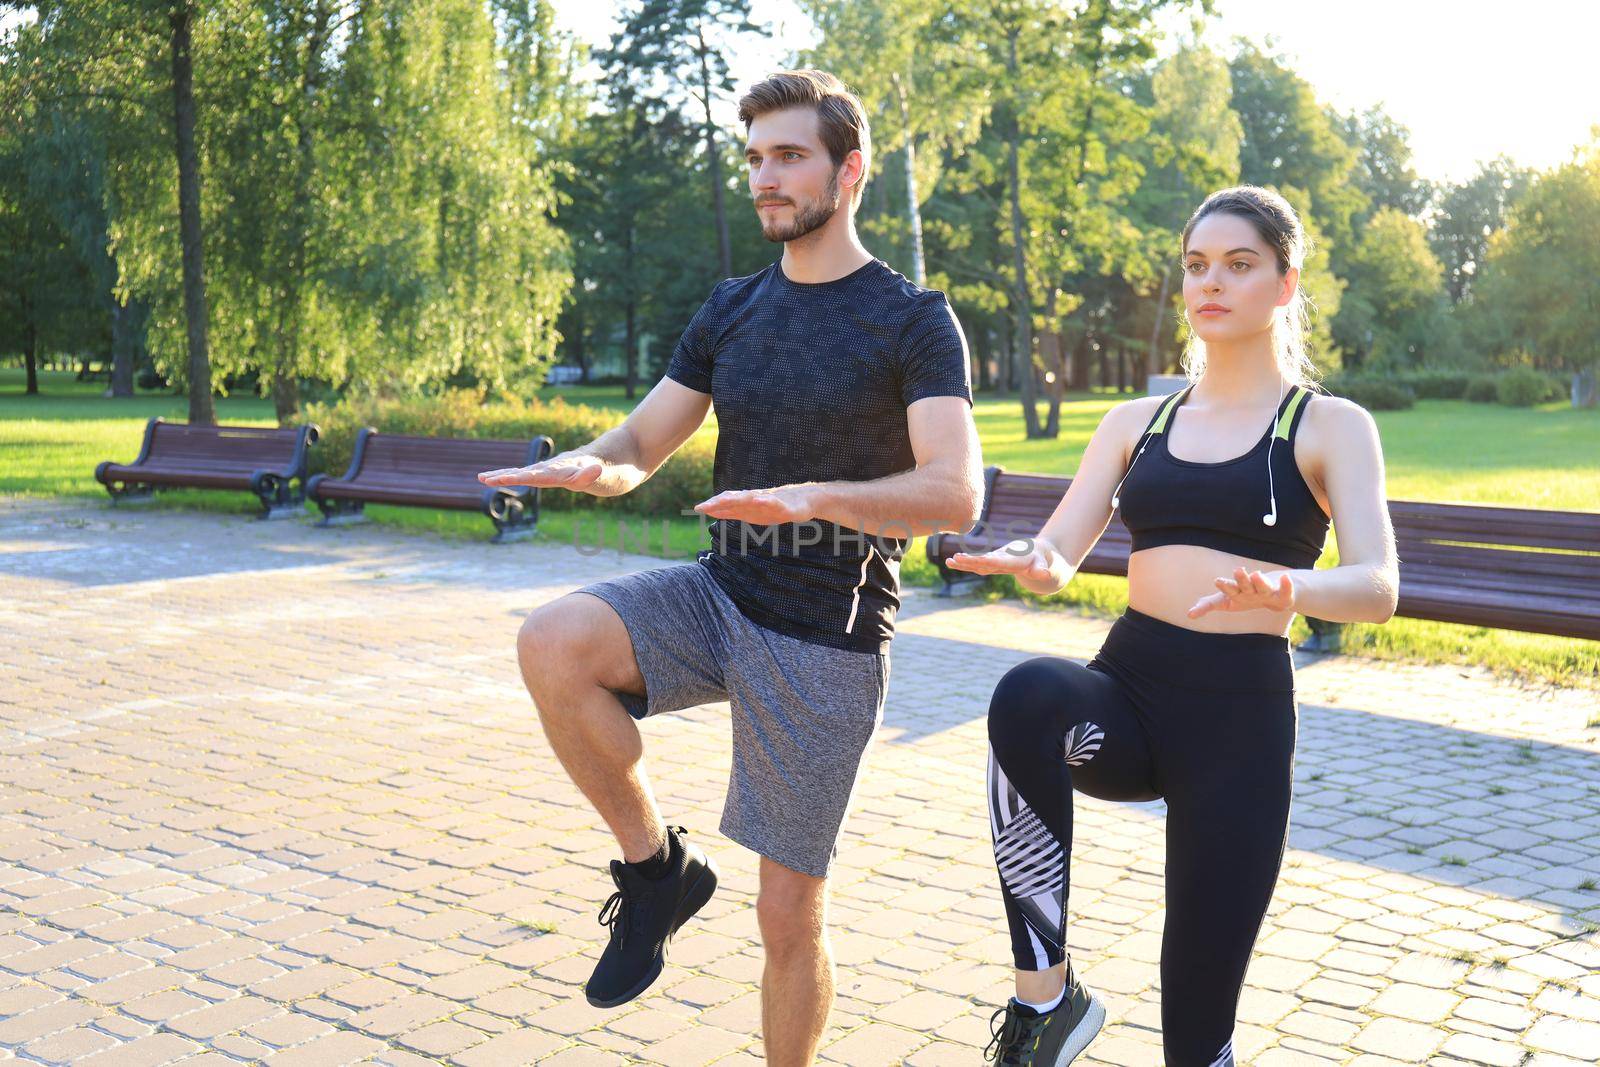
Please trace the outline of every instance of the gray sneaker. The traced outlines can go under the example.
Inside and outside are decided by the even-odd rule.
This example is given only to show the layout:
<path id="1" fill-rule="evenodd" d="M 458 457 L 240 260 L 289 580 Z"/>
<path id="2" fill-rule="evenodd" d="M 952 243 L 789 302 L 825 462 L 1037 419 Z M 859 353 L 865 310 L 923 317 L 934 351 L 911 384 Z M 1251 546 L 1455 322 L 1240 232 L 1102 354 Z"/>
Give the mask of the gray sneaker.
<path id="1" fill-rule="evenodd" d="M 1080 1055 L 1102 1028 L 1106 1018 L 1105 1006 L 1068 972 L 1066 993 L 1060 1004 L 1048 1013 L 1038 1014 L 1021 1007 L 1013 998 L 991 1018 L 992 1039 L 986 1050 L 986 1060 L 1002 1067 L 1065 1067 Z"/>

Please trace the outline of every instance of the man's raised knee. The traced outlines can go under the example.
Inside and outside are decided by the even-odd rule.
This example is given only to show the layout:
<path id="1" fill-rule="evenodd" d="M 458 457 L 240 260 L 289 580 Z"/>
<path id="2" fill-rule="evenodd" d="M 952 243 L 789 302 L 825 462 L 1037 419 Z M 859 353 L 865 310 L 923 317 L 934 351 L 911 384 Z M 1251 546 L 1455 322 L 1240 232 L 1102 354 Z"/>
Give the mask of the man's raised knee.
<path id="1" fill-rule="evenodd" d="M 524 679 L 530 691 L 568 684 L 587 671 L 587 650 L 591 645 L 579 614 L 561 600 L 535 609 L 523 622 L 517 637 L 518 657 Z"/>

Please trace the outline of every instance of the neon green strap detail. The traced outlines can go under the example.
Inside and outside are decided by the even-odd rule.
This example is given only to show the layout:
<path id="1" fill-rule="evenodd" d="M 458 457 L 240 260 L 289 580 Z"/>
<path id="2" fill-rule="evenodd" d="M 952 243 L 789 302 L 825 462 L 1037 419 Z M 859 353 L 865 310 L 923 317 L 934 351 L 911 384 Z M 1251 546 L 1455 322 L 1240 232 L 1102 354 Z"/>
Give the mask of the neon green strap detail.
<path id="1" fill-rule="evenodd" d="M 1163 433 L 1174 409 L 1188 391 L 1188 387 L 1172 395 L 1164 402 L 1156 418 L 1147 432 L 1151 436 Z"/>
<path id="2" fill-rule="evenodd" d="M 1287 440 L 1297 411 L 1308 394 L 1306 390 L 1297 386 L 1289 403 L 1278 422 L 1275 434 L 1276 438 Z"/>

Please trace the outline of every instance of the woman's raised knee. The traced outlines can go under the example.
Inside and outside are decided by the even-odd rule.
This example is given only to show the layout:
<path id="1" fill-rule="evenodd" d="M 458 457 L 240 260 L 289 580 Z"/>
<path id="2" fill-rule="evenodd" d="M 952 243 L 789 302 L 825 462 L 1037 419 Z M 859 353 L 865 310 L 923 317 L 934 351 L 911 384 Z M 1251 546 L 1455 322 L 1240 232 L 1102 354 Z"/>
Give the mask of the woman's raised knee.
<path id="1" fill-rule="evenodd" d="M 988 716 L 988 730 L 991 746 L 1003 763 L 1014 757 L 1026 758 L 1040 752 L 1050 752 L 1059 744 L 1074 702 L 1071 687 L 1063 681 L 1062 662 L 1048 657 L 1038 657 L 1016 665 L 1001 678 L 992 695 Z"/>

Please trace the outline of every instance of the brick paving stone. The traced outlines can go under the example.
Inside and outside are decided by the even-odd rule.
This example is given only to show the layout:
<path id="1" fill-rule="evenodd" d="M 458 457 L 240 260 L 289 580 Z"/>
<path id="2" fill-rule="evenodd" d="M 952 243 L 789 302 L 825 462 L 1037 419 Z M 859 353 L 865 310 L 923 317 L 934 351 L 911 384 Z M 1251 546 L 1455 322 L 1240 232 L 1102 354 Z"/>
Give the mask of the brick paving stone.
<path id="1" fill-rule="evenodd" d="M 24 1046 L 23 1050 L 28 1056 L 50 1064 L 68 1064 L 82 1059 L 91 1054 L 117 1045 L 117 1039 L 103 1032 L 87 1027 L 73 1027 L 35 1040 Z"/>
<path id="2" fill-rule="evenodd" d="M 547 542 L 507 547 L 399 533 L 379 526 L 333 531 L 210 513 L 0 499 L 0 675 L 10 682 L 0 724 L 0 1055 L 117 1067 L 178 1060 L 326 1064 L 681 1063 L 760 1062 L 755 859 L 716 834 L 728 766 L 727 707 L 714 704 L 655 719 L 644 728 L 653 779 L 667 815 L 697 831 L 724 871 L 718 897 L 680 934 L 661 982 L 622 1012 L 597 1012 L 581 996 L 604 932 L 595 923 L 614 846 L 555 761 L 517 677 L 513 636 L 526 612 L 583 584 L 661 562 Z M 1591 726 L 1594 691 L 1517 688 L 1475 670 L 1330 657 L 1299 657 L 1300 732 L 1289 851 L 1242 995 L 1235 1040 L 1243 1061 L 1361 1065 L 1464 1062 L 1572 1067 L 1600 1041 L 1600 937 L 1580 925 L 1600 920 L 1600 898 L 1579 885 L 1598 876 L 1600 731 Z M 974 1062 L 1011 978 L 983 804 L 984 710 L 994 680 L 1028 655 L 1092 656 L 1106 621 L 1012 604 L 940 599 L 907 589 L 882 733 L 869 751 L 836 866 L 832 909 L 840 995 L 822 1055 L 853 1064 Z M 1145 1067 L 1158 1061 L 1164 807 L 1077 799 L 1071 930 L 1076 965 L 1114 1011 L 1084 1062 Z M 89 650 L 76 673 L 60 672 L 54 648 Z"/>
<path id="3" fill-rule="evenodd" d="M 488 1036 L 481 1031 L 454 1021 L 446 1020 L 399 1036 L 398 1041 L 404 1046 L 430 1056 L 448 1056 L 481 1043 Z"/>
<path id="4" fill-rule="evenodd" d="M 494 1037 L 483 1043 L 452 1055 L 450 1062 L 461 1067 L 517 1067 L 538 1062 L 565 1045 L 568 1040 L 542 1031 L 523 1029 Z"/>
<path id="5" fill-rule="evenodd" d="M 85 1067 L 160 1067 L 200 1050 L 200 1045 L 174 1034 L 158 1033 L 95 1053 L 78 1062 Z"/>
<path id="6" fill-rule="evenodd" d="M 340 1067 L 345 1064 L 357 1063 L 375 1055 L 386 1047 L 381 1042 L 366 1036 L 347 1031 L 339 1031 L 298 1046 L 278 1051 L 266 1058 L 265 1062 L 273 1067 Z"/>

